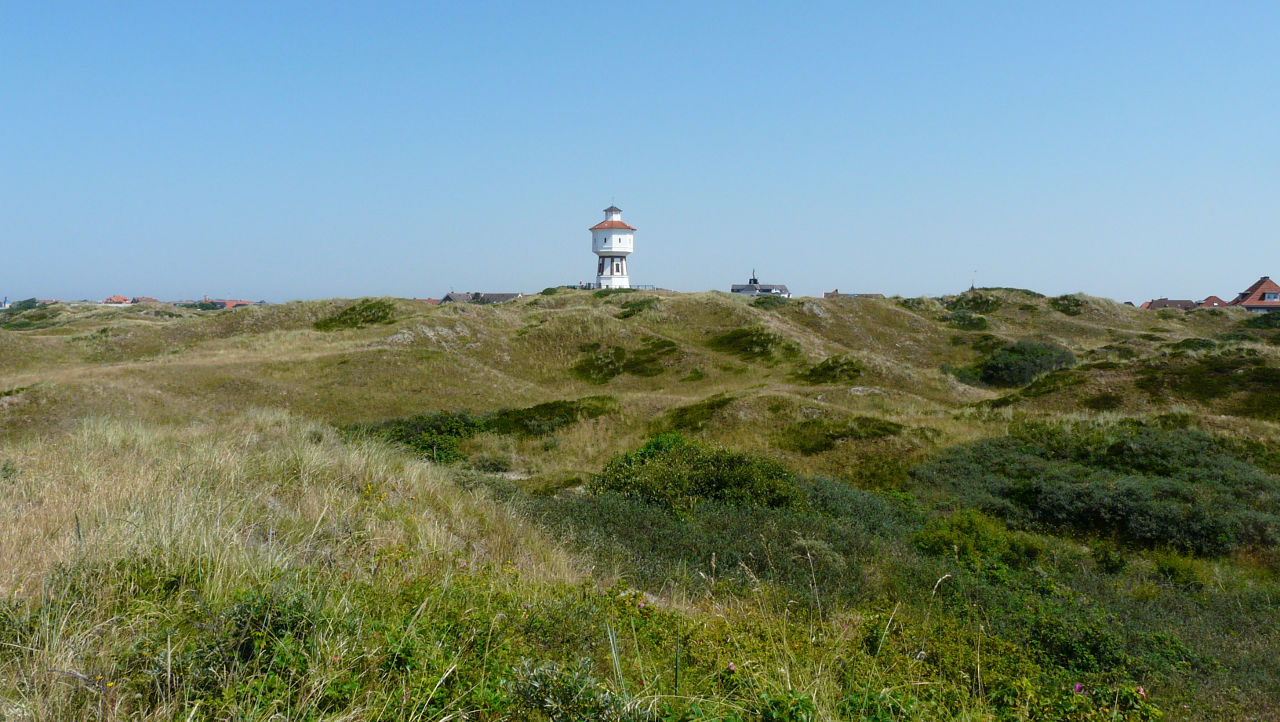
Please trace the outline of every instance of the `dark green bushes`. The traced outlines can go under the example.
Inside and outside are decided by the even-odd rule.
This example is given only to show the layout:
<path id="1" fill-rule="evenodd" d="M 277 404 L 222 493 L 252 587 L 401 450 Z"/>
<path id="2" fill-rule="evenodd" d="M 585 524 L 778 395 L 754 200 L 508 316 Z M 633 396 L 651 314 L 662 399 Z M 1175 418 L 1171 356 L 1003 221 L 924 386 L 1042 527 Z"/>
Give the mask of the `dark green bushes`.
<path id="1" fill-rule="evenodd" d="M 789 299 L 781 296 L 770 295 L 766 296 L 759 296 L 752 300 L 750 306 L 764 310 L 775 310 L 785 306 L 790 303 Z"/>
<path id="2" fill-rule="evenodd" d="M 1173 359 L 1152 363 L 1142 370 L 1136 385 L 1154 397 L 1168 395 L 1204 403 L 1227 398 L 1232 400 L 1231 411 L 1239 415 L 1271 420 L 1280 420 L 1280 368 L 1269 366 L 1264 358 L 1248 351 L 1203 356 L 1193 359 Z"/>
<path id="3" fill-rule="evenodd" d="M 802 503 L 802 497 L 791 474 L 786 468 L 771 460 L 687 441 L 677 433 L 656 436 L 637 450 L 611 459 L 587 487 L 594 493 L 613 492 L 624 497 L 635 498 L 671 509 L 688 510 L 707 500 L 743 506 L 790 507 Z"/>
<path id="4" fill-rule="evenodd" d="M 605 298 L 613 295 L 634 293 L 638 289 L 626 288 L 608 288 L 604 289 L 600 289 L 594 292 L 593 296 L 597 298 Z"/>
<path id="5" fill-rule="evenodd" d="M 1229 446 L 1200 431 L 1133 427 L 1128 425 L 1102 428 L 1038 426 L 1020 427 L 1014 436 L 985 440 L 950 449 L 912 472 L 916 484 L 956 494 L 966 504 L 1008 520 L 1015 525 L 1081 533 L 1095 533 L 1142 546 L 1166 546 L 1204 555 L 1217 555 L 1244 547 L 1267 548 L 1280 541 L 1280 479 L 1233 454 Z"/>
<path id="6" fill-rule="evenodd" d="M 1198 338 L 1186 338 L 1174 343 L 1163 344 L 1162 347 L 1168 351 L 1173 352 L 1193 352 L 1209 350 L 1216 348 L 1218 344 L 1214 341 L 1210 339 Z"/>
<path id="7" fill-rule="evenodd" d="M 847 383 L 852 381 L 859 377 L 863 370 L 861 365 L 856 361 L 843 356 L 831 356 L 818 363 L 799 372 L 796 376 L 797 380 L 813 385 Z"/>
<path id="8" fill-rule="evenodd" d="M 833 421 L 822 419 L 813 419 L 801 421 L 787 426 L 778 434 L 776 443 L 781 448 L 806 455 L 816 454 L 832 449 L 837 442 L 845 440 L 862 440 L 880 438 L 898 434 L 903 428 L 900 424 L 872 417 L 858 417 L 845 421 Z"/>
<path id="9" fill-rule="evenodd" d="M 592 396 L 574 400 L 559 400 L 519 409 L 504 409 L 485 415 L 448 411 L 434 412 L 370 423 L 349 425 L 344 430 L 354 435 L 365 435 L 404 445 L 434 462 L 448 464 L 464 459 L 459 443 L 479 433 L 488 432 L 529 437 L 544 436 L 580 420 L 598 417 L 618 410 L 616 400 L 609 396 Z"/>
<path id="10" fill-rule="evenodd" d="M 330 331 L 347 328 L 361 328 L 371 325 L 392 323 L 395 319 L 395 307 L 390 301 L 377 299 L 366 299 L 357 302 L 330 316 L 315 322 L 312 326 L 318 331 Z"/>
<path id="11" fill-rule="evenodd" d="M 963 330 L 977 331 L 986 330 L 989 326 L 988 320 L 984 317 L 965 310 L 956 310 L 942 316 L 941 320 L 952 328 Z"/>
<path id="12" fill-rule="evenodd" d="M 591 396 L 575 400 L 558 400 L 519 409 L 503 409 L 489 415 L 482 420 L 481 428 L 486 431 L 530 437 L 547 435 L 583 419 L 594 418 L 617 411 L 617 401 L 611 396 Z"/>
<path id="13" fill-rule="evenodd" d="M 999 309 L 1002 303 L 998 296 L 978 290 L 970 290 L 952 299 L 945 304 L 946 309 L 953 312 L 966 312 L 973 314 L 991 313 Z"/>
<path id="14" fill-rule="evenodd" d="M 571 367 L 571 372 L 580 379 L 597 384 L 603 384 L 624 373 L 642 377 L 651 377 L 661 374 L 664 370 L 662 363 L 663 358 L 676 352 L 677 348 L 676 343 L 657 337 L 651 337 L 644 342 L 640 348 L 632 351 L 617 346 L 603 347 L 597 343 L 586 344 L 579 348 L 586 355 Z"/>
<path id="15" fill-rule="evenodd" d="M 1240 323 L 1242 327 L 1254 329 L 1280 329 L 1280 312 L 1271 312 L 1255 314 Z"/>
<path id="16" fill-rule="evenodd" d="M 1088 305 L 1084 299 L 1076 295 L 1063 295 L 1048 299 L 1048 304 L 1052 309 L 1069 316 L 1077 316 L 1081 314 Z"/>
<path id="17" fill-rule="evenodd" d="M 794 355 L 797 350 L 795 343 L 762 328 L 737 328 L 711 338 L 708 342 L 708 346 L 717 351 L 734 355 L 743 360 L 770 360 L 786 355 Z"/>
<path id="18" fill-rule="evenodd" d="M 680 431 L 698 431 L 704 428 L 719 410 L 729 405 L 734 399 L 721 393 L 700 401 L 673 409 L 667 413 L 664 426 L 669 430 Z"/>
<path id="19" fill-rule="evenodd" d="M 655 297 L 642 298 L 626 301 L 621 304 L 621 312 L 614 314 L 615 318 L 624 319 L 632 317 L 645 310 L 656 307 L 659 303 L 659 299 Z"/>
<path id="20" fill-rule="evenodd" d="M 1071 366 L 1075 363 L 1075 358 L 1071 351 L 1057 345 L 1025 341 L 1020 341 L 997 349 L 978 365 L 978 377 L 981 382 L 988 385 L 1008 387 L 1028 384 L 1042 374 Z"/>

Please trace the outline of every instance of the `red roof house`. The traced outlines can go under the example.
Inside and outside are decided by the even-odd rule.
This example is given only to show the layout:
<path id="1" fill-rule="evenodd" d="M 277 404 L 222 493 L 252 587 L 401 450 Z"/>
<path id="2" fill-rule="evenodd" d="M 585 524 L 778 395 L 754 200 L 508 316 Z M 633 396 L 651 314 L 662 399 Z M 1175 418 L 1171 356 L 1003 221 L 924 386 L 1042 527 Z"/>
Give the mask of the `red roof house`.
<path id="1" fill-rule="evenodd" d="M 1212 295 L 1198 303 L 1197 308 L 1214 308 L 1226 306 L 1229 303 L 1214 295 Z"/>
<path id="2" fill-rule="evenodd" d="M 102 302 L 105 304 L 129 304 L 129 299 L 125 297 L 118 295 L 114 295 L 107 298 Z"/>
<path id="3" fill-rule="evenodd" d="M 151 297 L 135 297 L 131 299 L 131 304 L 150 303 L 158 303 L 158 299 Z"/>
<path id="4" fill-rule="evenodd" d="M 1261 312 L 1280 311 L 1280 285 L 1273 281 L 1267 276 L 1263 276 L 1247 289 L 1239 294 L 1229 305 L 1242 307 L 1251 312 Z"/>

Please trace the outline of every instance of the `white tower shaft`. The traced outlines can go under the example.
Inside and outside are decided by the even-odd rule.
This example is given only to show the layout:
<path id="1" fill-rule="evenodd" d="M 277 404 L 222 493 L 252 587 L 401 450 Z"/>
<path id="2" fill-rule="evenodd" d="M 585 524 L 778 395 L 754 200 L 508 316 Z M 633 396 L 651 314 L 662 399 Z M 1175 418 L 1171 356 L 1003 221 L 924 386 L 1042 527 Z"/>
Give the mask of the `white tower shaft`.
<path id="1" fill-rule="evenodd" d="M 633 252 L 635 228 L 621 221 L 621 210 L 614 205 L 604 210 L 605 220 L 591 228 L 593 251 L 598 257 L 596 280 L 596 285 L 601 288 L 631 288 L 626 258 Z"/>

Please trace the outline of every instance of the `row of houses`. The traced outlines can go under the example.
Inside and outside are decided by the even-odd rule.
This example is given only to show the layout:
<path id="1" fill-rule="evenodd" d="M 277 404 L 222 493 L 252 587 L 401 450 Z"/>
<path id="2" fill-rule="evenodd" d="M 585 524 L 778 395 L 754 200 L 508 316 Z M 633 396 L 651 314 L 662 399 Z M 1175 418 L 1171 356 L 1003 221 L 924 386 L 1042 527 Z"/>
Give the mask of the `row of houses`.
<path id="1" fill-rule="evenodd" d="M 1280 311 L 1280 285 L 1271 280 L 1269 276 L 1264 276 L 1239 294 L 1232 301 L 1225 301 L 1214 294 L 1201 301 L 1163 298 L 1154 299 L 1141 304 L 1141 309 L 1156 310 L 1170 308 L 1184 310 L 1204 308 L 1239 307 L 1251 312 L 1260 313 Z"/>
<path id="2" fill-rule="evenodd" d="M 213 309 L 231 309 L 245 306 L 258 305 L 266 305 L 266 300 L 255 301 L 236 299 L 213 299 L 206 296 L 201 300 L 184 300 L 172 302 L 174 305 Z M 121 306 L 148 303 L 162 303 L 155 297 L 125 297 L 121 295 L 114 295 L 108 297 L 101 302 L 102 305 Z"/>

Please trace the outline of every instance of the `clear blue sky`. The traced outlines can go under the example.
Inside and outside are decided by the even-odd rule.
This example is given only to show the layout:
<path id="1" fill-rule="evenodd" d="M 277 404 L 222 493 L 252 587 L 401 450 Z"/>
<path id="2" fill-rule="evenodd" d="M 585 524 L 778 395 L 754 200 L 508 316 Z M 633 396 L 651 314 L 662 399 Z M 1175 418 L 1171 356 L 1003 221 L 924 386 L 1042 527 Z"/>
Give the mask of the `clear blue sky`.
<path id="1" fill-rule="evenodd" d="M 910 295 L 956 292 L 976 282 L 1120 298 L 1231 296 L 1264 274 L 1280 274 L 1280 3 L 1082 2 L 1055 3 L 489 3 L 4 3 L 0 19 L 0 295 L 73 298 L 113 294 L 287 299 L 361 295 L 437 296 L 449 290 L 525 291 L 592 278 L 589 228 L 612 201 L 637 228 L 632 280 L 680 290 L 725 289 L 757 268 L 762 281 L 788 283 L 798 294 L 840 290 Z"/>

